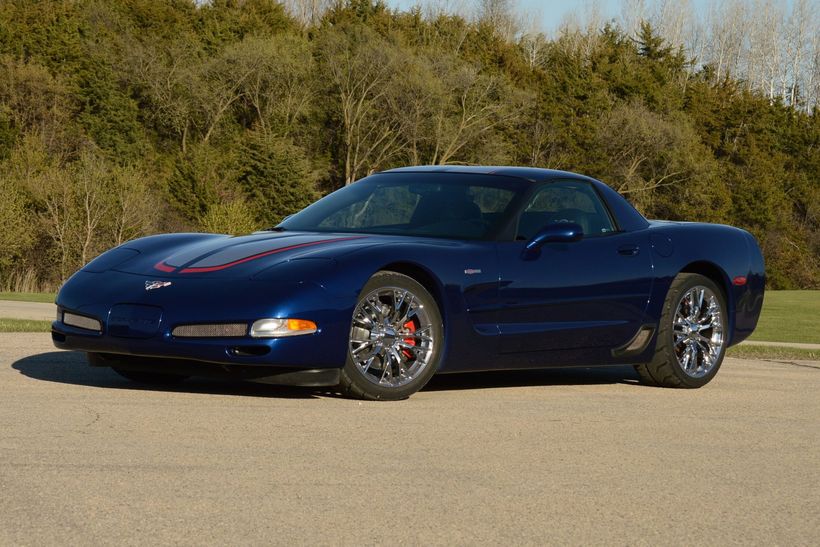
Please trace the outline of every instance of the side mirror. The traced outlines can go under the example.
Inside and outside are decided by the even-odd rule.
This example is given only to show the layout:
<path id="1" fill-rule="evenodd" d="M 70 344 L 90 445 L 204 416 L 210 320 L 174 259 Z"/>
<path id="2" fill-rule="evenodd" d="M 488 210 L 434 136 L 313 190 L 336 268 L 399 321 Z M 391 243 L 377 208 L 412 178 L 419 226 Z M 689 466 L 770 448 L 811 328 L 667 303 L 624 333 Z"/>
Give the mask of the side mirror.
<path id="1" fill-rule="evenodd" d="M 552 223 L 547 225 L 537 232 L 535 236 L 527 242 L 523 254 L 524 258 L 530 259 L 537 257 L 540 253 L 540 248 L 547 243 L 567 243 L 579 241 L 583 236 L 583 230 L 581 226 L 575 223 L 561 222 L 559 223 Z"/>

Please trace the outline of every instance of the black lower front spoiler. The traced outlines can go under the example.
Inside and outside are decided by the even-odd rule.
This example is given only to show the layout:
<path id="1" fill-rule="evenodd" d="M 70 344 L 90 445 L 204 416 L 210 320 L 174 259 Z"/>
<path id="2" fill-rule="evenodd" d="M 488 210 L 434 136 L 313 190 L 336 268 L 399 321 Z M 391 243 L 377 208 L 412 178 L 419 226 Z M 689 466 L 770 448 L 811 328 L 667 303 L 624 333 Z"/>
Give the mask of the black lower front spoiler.
<path id="1" fill-rule="evenodd" d="M 337 386 L 340 382 L 340 368 L 308 369 L 270 366 L 224 365 L 181 359 L 174 359 L 98 353 L 88 353 L 88 359 L 90 366 L 105 367 L 113 367 L 124 370 L 187 376 L 197 376 L 249 381 L 269 384 L 312 387 Z"/>
<path id="2" fill-rule="evenodd" d="M 298 369 L 289 370 L 271 369 L 272 375 L 259 377 L 247 380 L 259 383 L 294 386 L 313 387 L 320 387 L 337 386 L 340 382 L 340 369 Z"/>

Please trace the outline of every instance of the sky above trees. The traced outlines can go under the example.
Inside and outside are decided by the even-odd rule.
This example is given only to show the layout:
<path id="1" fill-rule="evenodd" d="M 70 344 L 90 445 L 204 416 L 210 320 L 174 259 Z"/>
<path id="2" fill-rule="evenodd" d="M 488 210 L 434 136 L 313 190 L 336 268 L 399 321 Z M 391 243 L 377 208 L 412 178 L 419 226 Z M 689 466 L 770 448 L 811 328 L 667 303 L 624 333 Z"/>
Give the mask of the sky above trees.
<path id="1" fill-rule="evenodd" d="M 513 0 L 511 4 L 516 12 L 535 23 L 537 29 L 547 34 L 551 34 L 558 30 L 560 26 L 573 18 L 584 21 L 591 15 L 595 14 L 605 21 L 617 21 L 623 17 L 625 9 L 630 2 L 622 0 Z M 466 14 L 475 9 L 478 2 L 467 0 L 388 0 L 387 4 L 392 7 L 407 10 L 417 5 L 425 7 L 429 4 L 436 4 L 446 9 Z M 690 10 L 693 16 L 701 16 L 721 5 L 726 0 L 690 0 L 683 4 L 684 8 Z M 795 0 L 778 0 L 777 4 L 781 5 L 785 11 L 792 9 Z M 659 3 L 652 0 L 644 0 L 643 4 L 648 8 Z M 739 0 L 750 6 L 754 6 L 755 0 Z"/>

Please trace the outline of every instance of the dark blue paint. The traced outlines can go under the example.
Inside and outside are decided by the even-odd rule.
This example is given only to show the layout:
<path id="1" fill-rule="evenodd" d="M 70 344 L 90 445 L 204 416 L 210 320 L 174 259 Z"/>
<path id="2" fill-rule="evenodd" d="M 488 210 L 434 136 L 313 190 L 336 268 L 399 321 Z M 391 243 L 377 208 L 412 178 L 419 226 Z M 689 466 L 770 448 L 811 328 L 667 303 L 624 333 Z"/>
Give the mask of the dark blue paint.
<path id="1" fill-rule="evenodd" d="M 524 168 L 454 167 L 404 168 L 403 173 L 453 172 L 514 177 L 538 184 L 559 178 L 589 181 L 608 204 L 619 231 L 578 240 L 575 226 L 543 232 L 538 242 L 512 241 L 507 229 L 486 242 L 388 235 L 316 233 L 265 232 L 239 237 L 208 234 L 168 234 L 134 240 L 97 258 L 66 281 L 57 298 L 59 308 L 101 319 L 104 331 L 97 336 L 55 321 L 53 328 L 57 347 L 87 351 L 190 359 L 212 363 L 314 368 L 342 367 L 346 357 L 350 320 L 359 292 L 370 277 L 381 269 L 416 272 L 439 302 L 445 325 L 445 350 L 440 372 L 555 366 L 626 364 L 646 361 L 654 349 L 654 340 L 641 355 L 614 358 L 611 350 L 627 342 L 642 324 L 657 325 L 671 280 L 681 271 L 696 271 L 713 275 L 727 296 L 729 343 L 735 345 L 754 331 L 762 305 L 765 277 L 761 250 L 748 232 L 728 226 L 646 220 L 613 190 L 598 181 L 566 172 Z M 178 324 L 209 322 L 250 322 L 262 317 L 293 317 L 314 320 L 320 331 L 312 335 L 278 339 L 177 339 L 170 332 Z M 183 266 L 220 264 L 256 253 L 335 238 L 340 240 L 294 248 L 213 272 L 180 273 Z M 237 345 L 268 347 L 266 355 L 234 355 L 229 349 Z M 146 292 L 145 281 L 168 280 L 173 285 Z M 748 283 L 736 287 L 730 280 L 745 275 Z M 160 271 L 154 266 L 165 261 L 173 271 Z"/>

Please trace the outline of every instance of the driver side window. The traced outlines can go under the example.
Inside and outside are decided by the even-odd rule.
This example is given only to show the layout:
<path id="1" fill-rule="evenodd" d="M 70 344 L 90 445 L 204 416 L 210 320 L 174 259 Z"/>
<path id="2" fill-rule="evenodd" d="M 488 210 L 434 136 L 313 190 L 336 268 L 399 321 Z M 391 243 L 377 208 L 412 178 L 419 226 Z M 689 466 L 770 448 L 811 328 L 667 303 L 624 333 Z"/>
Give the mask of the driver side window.
<path id="1" fill-rule="evenodd" d="M 520 216 L 517 231 L 516 240 L 529 240 L 543 227 L 552 223 L 571 222 L 581 226 L 585 237 L 599 236 L 615 231 L 612 220 L 604 205 L 590 184 L 582 181 L 556 181 L 544 185 L 533 197 Z"/>
<path id="2" fill-rule="evenodd" d="M 319 228 L 341 228 L 352 229 L 376 226 L 405 225 L 410 222 L 419 201 L 419 196 L 411 193 L 403 186 L 386 186 L 377 189 L 366 200 L 354 202 L 329 216 L 319 224 Z"/>

